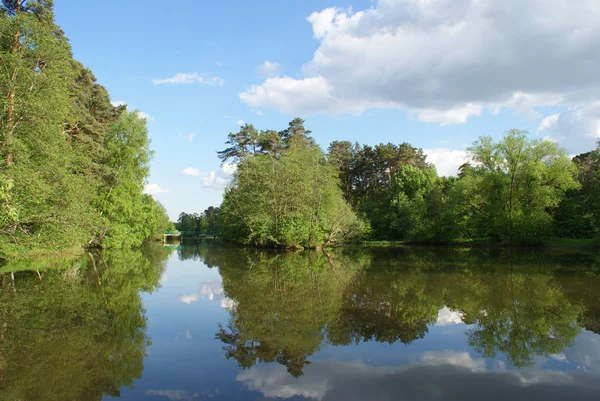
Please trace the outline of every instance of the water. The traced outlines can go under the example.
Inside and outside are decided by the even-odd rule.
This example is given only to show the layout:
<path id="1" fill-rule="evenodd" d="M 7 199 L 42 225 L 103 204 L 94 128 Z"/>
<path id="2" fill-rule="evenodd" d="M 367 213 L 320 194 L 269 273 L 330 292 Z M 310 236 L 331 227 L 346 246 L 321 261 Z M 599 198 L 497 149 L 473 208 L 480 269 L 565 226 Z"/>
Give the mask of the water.
<path id="1" fill-rule="evenodd" d="M 0 400 L 148 400 L 165 401 L 286 399 L 291 400 L 534 400 L 595 400 L 600 399 L 600 255 L 593 252 L 437 249 L 417 248 L 336 250 L 325 253 L 278 253 L 235 248 L 208 242 L 197 246 L 155 247 L 140 251 L 107 252 L 77 259 L 3 266 L 0 300 Z"/>

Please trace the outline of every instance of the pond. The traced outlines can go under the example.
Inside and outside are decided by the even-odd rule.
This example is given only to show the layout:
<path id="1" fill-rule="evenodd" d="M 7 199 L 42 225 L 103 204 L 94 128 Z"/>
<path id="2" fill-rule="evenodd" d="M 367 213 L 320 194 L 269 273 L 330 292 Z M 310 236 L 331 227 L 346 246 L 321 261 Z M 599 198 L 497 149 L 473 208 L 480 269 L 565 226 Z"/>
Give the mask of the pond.
<path id="1" fill-rule="evenodd" d="M 1 267 L 2 285 L 0 296 L 0 400 L 20 401 L 87 400 L 147 400 L 166 401 L 283 399 L 288 400 L 545 400 L 596 400 L 600 398 L 600 254 L 592 252 L 441 248 L 345 248 L 322 252 L 289 253 L 238 248 L 209 241 L 196 245 L 150 247 L 141 251 L 112 251 L 78 258 L 16 264 Z"/>

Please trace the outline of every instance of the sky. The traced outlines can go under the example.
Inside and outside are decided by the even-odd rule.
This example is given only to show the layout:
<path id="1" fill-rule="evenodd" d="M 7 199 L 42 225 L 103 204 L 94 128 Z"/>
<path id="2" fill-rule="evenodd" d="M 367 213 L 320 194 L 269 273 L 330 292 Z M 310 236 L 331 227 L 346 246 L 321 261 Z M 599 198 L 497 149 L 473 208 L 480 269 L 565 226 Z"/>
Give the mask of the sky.
<path id="1" fill-rule="evenodd" d="M 467 157 L 466 148 L 482 134 L 499 140 L 512 127 L 529 131 L 531 138 L 554 140 L 571 155 L 591 150 L 600 136 L 600 0 L 353 0 L 251 1 L 149 0 L 105 1 L 55 0 L 56 20 L 70 40 L 75 58 L 91 69 L 110 94 L 113 104 L 126 104 L 147 119 L 154 156 L 146 190 L 165 206 L 173 220 L 182 212 L 199 213 L 211 205 L 217 206 L 236 166 L 221 166 L 215 152 L 225 148 L 226 135 L 248 122 L 258 129 L 283 129 L 295 117 L 301 117 L 323 150 L 335 139 L 369 144 L 407 142 L 424 150 L 441 175 L 453 175 Z"/>

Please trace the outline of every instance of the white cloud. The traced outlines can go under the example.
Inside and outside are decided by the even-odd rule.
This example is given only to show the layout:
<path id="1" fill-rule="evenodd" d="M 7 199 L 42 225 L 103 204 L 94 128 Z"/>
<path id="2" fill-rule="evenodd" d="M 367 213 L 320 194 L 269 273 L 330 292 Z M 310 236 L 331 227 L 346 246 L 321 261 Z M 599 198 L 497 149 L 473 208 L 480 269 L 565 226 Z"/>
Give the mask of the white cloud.
<path id="1" fill-rule="evenodd" d="M 596 375 L 583 375 L 579 372 L 564 372 L 556 370 L 542 370 L 539 366 L 509 371 L 500 364 L 487 366 L 485 359 L 473 359 L 468 352 L 450 351 L 432 351 L 423 353 L 417 361 L 404 366 L 372 366 L 361 361 L 316 360 L 305 366 L 301 377 L 292 377 L 284 366 L 272 364 L 258 365 L 238 373 L 236 379 L 252 391 L 258 391 L 266 398 L 278 398 L 285 399 L 300 397 L 322 401 L 343 400 L 347 401 L 370 400 L 416 400 L 431 401 L 440 399 L 469 401 L 481 399 L 482 392 L 493 395 L 492 399 L 503 399 L 526 400 L 534 398 L 536 394 L 552 394 L 554 399 L 571 399 L 574 392 L 582 399 L 594 399 L 600 388 Z"/>
<path id="2" fill-rule="evenodd" d="M 225 82 L 222 78 L 214 76 L 212 77 L 206 77 L 200 76 L 197 81 L 197 82 L 201 84 L 214 85 L 223 86 Z"/>
<path id="3" fill-rule="evenodd" d="M 229 298 L 225 298 L 220 301 L 220 307 L 229 310 L 233 310 L 237 305 L 237 303 L 233 300 Z"/>
<path id="4" fill-rule="evenodd" d="M 198 169 L 191 167 L 187 167 L 180 171 L 180 175 L 187 176 L 191 176 L 196 177 L 201 175 L 200 171 Z"/>
<path id="5" fill-rule="evenodd" d="M 155 85 L 169 84 L 173 85 L 186 84 L 193 84 L 197 83 L 201 84 L 214 85 L 222 86 L 225 82 L 224 80 L 219 77 L 214 76 L 210 77 L 205 76 L 196 72 L 190 73 L 176 73 L 173 77 L 161 79 L 152 79 L 152 83 Z"/>
<path id="6" fill-rule="evenodd" d="M 161 79 L 152 79 L 153 85 L 170 84 L 194 84 L 198 77 L 198 73 L 176 73 L 173 77 L 169 78 Z"/>
<path id="7" fill-rule="evenodd" d="M 553 114 L 546 117 L 542 120 L 538 127 L 535 133 L 539 133 L 550 128 L 554 126 L 558 120 L 559 116 L 560 118 L 560 113 L 556 113 L 558 114 Z"/>
<path id="8" fill-rule="evenodd" d="M 203 298 L 207 298 L 212 301 L 216 297 L 222 295 L 224 291 L 221 280 L 215 280 L 202 283 L 200 287 L 200 293 Z"/>
<path id="9" fill-rule="evenodd" d="M 280 63 L 272 62 L 267 60 L 257 68 L 257 72 L 260 76 L 265 77 L 272 77 L 280 75 L 283 71 L 283 67 Z"/>
<path id="10" fill-rule="evenodd" d="M 212 171 L 203 175 L 202 179 L 202 183 L 205 188 L 217 190 L 222 190 L 228 185 L 232 178 L 232 176 L 235 171 L 237 167 L 235 164 L 225 164 L 217 171 Z"/>
<path id="11" fill-rule="evenodd" d="M 438 313 L 438 318 L 435 325 L 438 326 L 446 326 L 456 324 L 462 324 L 462 318 L 463 314 L 459 311 L 452 311 L 447 307 L 443 307 Z"/>
<path id="12" fill-rule="evenodd" d="M 181 294 L 177 295 L 177 297 L 178 300 L 189 305 L 190 304 L 197 301 L 198 299 L 198 295 L 196 294 Z"/>
<path id="13" fill-rule="evenodd" d="M 216 61 L 216 65 L 219 66 L 224 66 L 224 64 L 222 62 L 218 61 Z"/>
<path id="14" fill-rule="evenodd" d="M 481 115 L 482 109 L 481 105 L 475 105 L 470 103 L 465 106 L 447 110 L 443 110 L 427 109 L 419 112 L 418 117 L 419 120 L 425 122 L 439 122 L 442 126 L 447 125 L 467 122 L 468 117 Z"/>
<path id="15" fill-rule="evenodd" d="M 460 166 L 469 160 L 468 152 L 464 150 L 455 150 L 447 148 L 436 148 L 432 149 L 425 149 L 423 150 L 427 157 L 427 161 L 428 161 L 434 164 L 439 175 L 444 176 L 455 176 L 458 174 L 458 170 Z"/>
<path id="16" fill-rule="evenodd" d="M 600 97 L 600 75 L 596 72 L 600 59 L 600 2 L 593 0 L 554 2 L 549 6 L 547 0 L 508 0 L 503 2 L 471 0 L 379 0 L 370 8 L 358 11 L 349 9 L 329 8 L 307 17 L 319 46 L 311 59 L 304 65 L 299 79 L 288 76 L 270 77 L 239 94 L 240 99 L 253 108 L 272 108 L 291 115 L 317 113 L 334 115 L 342 113 L 360 114 L 371 108 L 394 108 L 416 113 L 419 120 L 444 124 L 465 123 L 469 117 L 481 115 L 484 108 L 495 114 L 502 109 L 511 109 L 539 119 L 535 107 L 554 105 L 584 105 Z"/>
<path id="17" fill-rule="evenodd" d="M 212 171 L 203 177 L 202 178 L 203 187 L 217 190 L 221 190 L 226 187 L 230 180 L 221 176 L 217 175 L 216 171 Z"/>
<path id="18" fill-rule="evenodd" d="M 196 133 L 192 133 L 194 132 L 190 133 L 189 133 L 186 138 L 187 138 L 187 139 L 190 143 L 193 142 L 194 139 L 196 135 Z"/>
<path id="19" fill-rule="evenodd" d="M 229 176 L 233 175 L 233 174 L 237 169 L 237 165 L 232 163 L 228 163 L 221 166 L 221 170 L 224 175 Z"/>
<path id="20" fill-rule="evenodd" d="M 245 120 L 239 119 L 241 120 L 237 120 L 236 123 L 238 126 L 243 126 L 245 122 L 243 121 Z"/>
<path id="21" fill-rule="evenodd" d="M 141 111 L 137 111 L 137 113 L 140 118 L 145 119 L 149 121 L 154 121 L 155 119 L 154 117 L 146 113 Z"/>
<path id="22" fill-rule="evenodd" d="M 143 193 L 145 194 L 152 195 L 156 195 L 162 193 L 167 193 L 170 191 L 167 189 L 161 188 L 158 184 L 154 183 L 148 183 L 144 186 Z"/>
<path id="23" fill-rule="evenodd" d="M 136 108 L 132 106 L 127 104 L 125 101 L 120 100 L 118 101 L 111 101 L 111 104 L 115 107 L 117 107 L 125 105 L 127 110 L 135 110 Z M 155 118 L 147 113 L 143 112 L 144 111 L 137 110 L 138 117 L 145 119 L 148 121 L 155 121 Z"/>
<path id="24" fill-rule="evenodd" d="M 544 118 L 537 129 L 537 133 L 543 133 L 547 136 L 544 138 L 559 142 L 571 154 L 576 154 L 588 151 L 595 147 L 600 137 L 600 101 L 596 101 L 580 107 L 572 107 L 567 111 L 562 113 L 550 115 Z"/>
<path id="25" fill-rule="evenodd" d="M 145 392 L 145 395 L 152 396 L 166 397 L 170 401 L 194 401 L 200 399 L 201 394 L 197 392 L 192 394 L 186 390 L 180 389 L 170 389 L 158 390 L 150 389 Z"/>
<path id="26" fill-rule="evenodd" d="M 466 368 L 474 372 L 482 372 L 486 370 L 486 363 L 484 359 L 473 359 L 468 352 L 452 351 L 430 351 L 422 353 L 421 360 L 425 365 L 451 365 Z"/>

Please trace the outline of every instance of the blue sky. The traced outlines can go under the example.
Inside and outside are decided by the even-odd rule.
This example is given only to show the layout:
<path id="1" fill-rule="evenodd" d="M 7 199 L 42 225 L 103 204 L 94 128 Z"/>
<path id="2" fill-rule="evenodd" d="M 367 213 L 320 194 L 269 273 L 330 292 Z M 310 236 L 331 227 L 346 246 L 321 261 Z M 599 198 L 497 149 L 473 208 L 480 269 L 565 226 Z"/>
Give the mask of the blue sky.
<path id="1" fill-rule="evenodd" d="M 323 149 L 333 140 L 349 140 L 367 144 L 408 142 L 425 150 L 442 174 L 452 174 L 465 156 L 464 148 L 482 134 L 498 138 L 509 128 L 527 129 L 533 137 L 555 140 L 573 154 L 591 149 L 600 132 L 599 78 L 596 69 L 600 60 L 600 1 L 588 0 L 549 4 L 544 0 L 494 2 L 435 0 L 220 1 L 216 2 L 186 0 L 169 2 L 155 0 L 101 1 L 55 0 L 56 20 L 70 39 L 75 57 L 89 67 L 109 92 L 113 102 L 124 102 L 148 115 L 148 126 L 155 154 L 148 190 L 166 206 L 173 219 L 181 212 L 198 212 L 220 203 L 222 191 L 233 170 L 220 168 L 215 152 L 223 148 L 228 132 L 237 130 L 240 121 L 251 123 L 260 129 L 283 129 L 294 116 L 302 117 Z"/>

